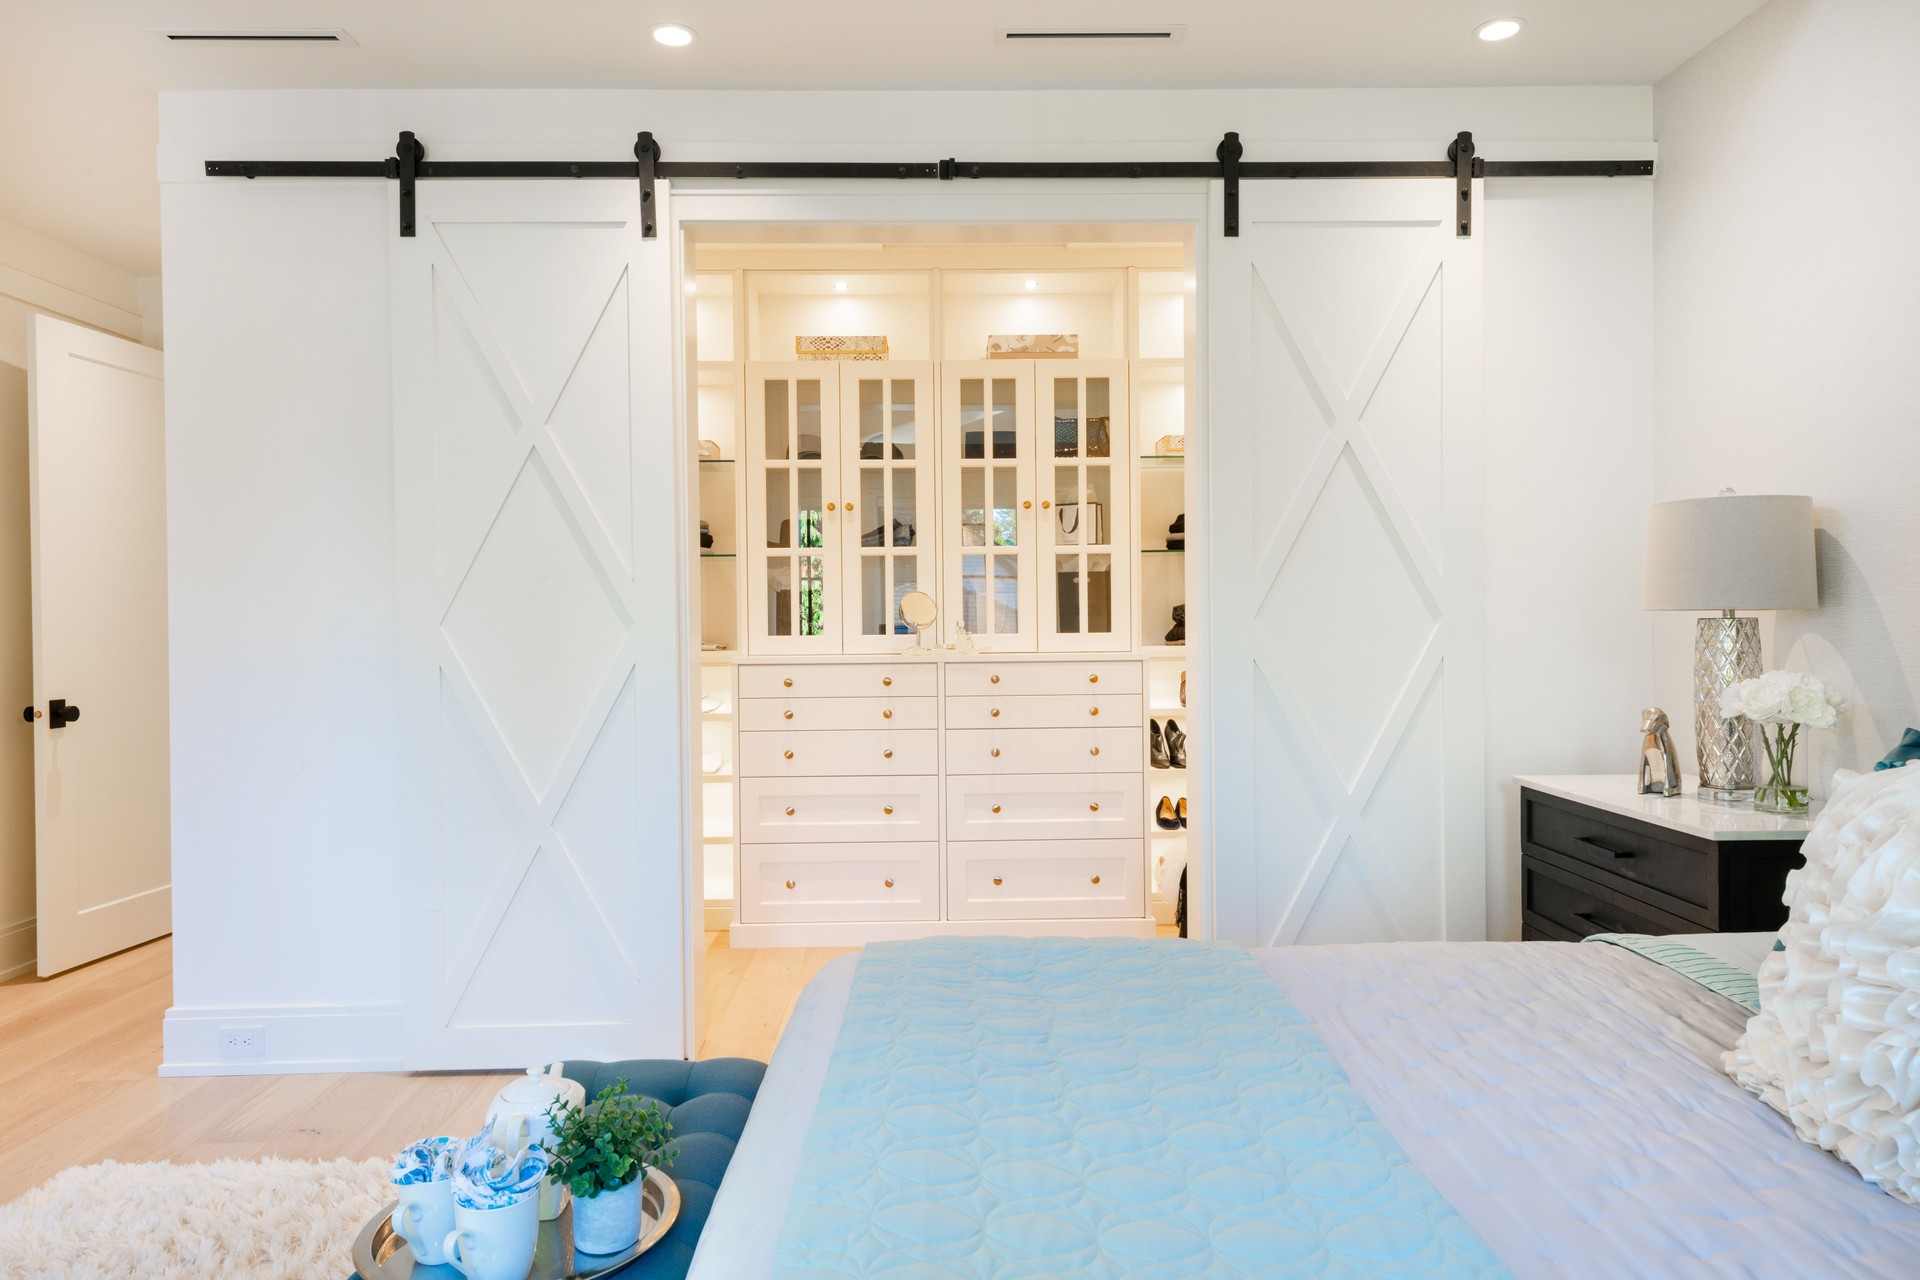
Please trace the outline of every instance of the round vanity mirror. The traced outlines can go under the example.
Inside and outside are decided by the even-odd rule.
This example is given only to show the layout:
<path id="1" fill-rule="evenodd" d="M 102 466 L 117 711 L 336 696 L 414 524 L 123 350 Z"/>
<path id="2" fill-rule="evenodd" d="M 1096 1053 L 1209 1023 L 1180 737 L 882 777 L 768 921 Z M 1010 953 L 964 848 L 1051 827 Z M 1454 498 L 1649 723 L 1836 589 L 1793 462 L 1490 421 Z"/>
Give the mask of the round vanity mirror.
<path id="1" fill-rule="evenodd" d="M 905 651 L 912 654 L 925 654 L 931 652 L 926 645 L 928 631 L 933 626 L 937 616 L 937 605 L 932 596 L 924 591 L 914 590 L 906 593 L 900 598 L 898 607 L 901 619 L 915 630 L 917 641 Z"/>

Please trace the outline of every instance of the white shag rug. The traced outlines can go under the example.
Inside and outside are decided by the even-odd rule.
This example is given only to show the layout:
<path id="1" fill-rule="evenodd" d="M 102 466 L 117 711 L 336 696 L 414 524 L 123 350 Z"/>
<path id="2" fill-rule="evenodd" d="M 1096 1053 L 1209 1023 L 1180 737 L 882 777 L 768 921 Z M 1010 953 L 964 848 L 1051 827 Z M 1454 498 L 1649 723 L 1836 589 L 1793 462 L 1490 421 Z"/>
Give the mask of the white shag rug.
<path id="1" fill-rule="evenodd" d="M 201 1280 L 204 1276 L 256 1280 L 343 1280 L 353 1272 L 352 1244 L 365 1223 L 387 1200 L 387 1160 L 364 1161 L 225 1160 L 207 1164 L 104 1163 L 67 1170 L 0 1209 L 0 1276 L 13 1280 Z"/>

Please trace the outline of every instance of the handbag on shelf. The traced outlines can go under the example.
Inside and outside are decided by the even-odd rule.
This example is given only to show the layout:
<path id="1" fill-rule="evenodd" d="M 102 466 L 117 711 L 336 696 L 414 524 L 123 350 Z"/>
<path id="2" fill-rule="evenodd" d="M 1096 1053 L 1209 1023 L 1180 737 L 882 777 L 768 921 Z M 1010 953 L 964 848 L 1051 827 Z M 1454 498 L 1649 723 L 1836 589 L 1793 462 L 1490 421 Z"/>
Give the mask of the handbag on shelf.
<path id="1" fill-rule="evenodd" d="M 1056 520 L 1056 542 L 1064 544 L 1089 545 L 1107 545 L 1105 506 L 1101 503 L 1091 502 L 1086 504 L 1063 502 L 1055 504 Z"/>

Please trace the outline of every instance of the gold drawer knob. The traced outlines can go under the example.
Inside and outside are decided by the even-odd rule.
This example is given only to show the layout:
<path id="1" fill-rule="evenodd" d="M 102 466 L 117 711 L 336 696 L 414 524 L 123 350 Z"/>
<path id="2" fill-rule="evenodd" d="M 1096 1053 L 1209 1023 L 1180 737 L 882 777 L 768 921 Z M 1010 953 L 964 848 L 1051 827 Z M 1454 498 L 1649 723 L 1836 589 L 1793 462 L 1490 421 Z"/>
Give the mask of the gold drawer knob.
<path id="1" fill-rule="evenodd" d="M 1100 749 L 1097 745 L 1090 747 L 1090 755 L 1097 757 L 1100 753 Z"/>
<path id="2" fill-rule="evenodd" d="M 1003 883 L 1002 879 L 996 876 L 993 880 L 993 885 L 999 886 Z"/>
<path id="3" fill-rule="evenodd" d="M 790 761 L 794 758 L 794 752 L 790 749 L 784 751 L 784 758 Z"/>
<path id="4" fill-rule="evenodd" d="M 885 709 L 882 713 L 883 719 L 891 719 L 893 716 L 893 711 L 890 709 Z"/>
<path id="5" fill-rule="evenodd" d="M 895 811 L 891 805 L 883 806 L 883 813 L 890 816 Z"/>
<path id="6" fill-rule="evenodd" d="M 1090 715 L 1096 717 L 1099 715 L 1099 709 L 1097 706 L 1093 706 L 1090 710 Z"/>
<path id="7" fill-rule="evenodd" d="M 1091 879 L 1091 884 L 1098 885 L 1101 881 L 1101 877 L 1098 875 L 1094 875 Z"/>
<path id="8" fill-rule="evenodd" d="M 885 676 L 882 680 L 883 686 L 890 687 L 893 682 L 891 676 Z"/>
<path id="9" fill-rule="evenodd" d="M 991 684 L 999 684 L 1001 677 L 997 674 L 991 674 L 989 678 Z"/>
<path id="10" fill-rule="evenodd" d="M 999 708 L 995 707 L 990 710 L 990 716 L 993 718 L 998 718 L 1001 713 Z"/>
<path id="11" fill-rule="evenodd" d="M 785 816 L 794 816 L 796 811 L 792 805 L 785 808 Z"/>
<path id="12" fill-rule="evenodd" d="M 1099 802 L 1090 802 L 1089 808 L 1091 812 L 1098 812 L 1100 807 Z"/>
<path id="13" fill-rule="evenodd" d="M 795 713 L 790 709 L 783 711 L 783 718 L 789 720 L 793 719 Z"/>
<path id="14" fill-rule="evenodd" d="M 998 815 L 1001 811 L 1001 805 L 996 804 L 991 807 L 991 812 Z"/>
<path id="15" fill-rule="evenodd" d="M 990 756 L 994 758 L 999 758 L 1001 754 L 1001 750 L 996 747 L 990 749 Z"/>
<path id="16" fill-rule="evenodd" d="M 883 750 L 883 758 L 888 759 L 893 759 L 894 753 L 892 749 Z"/>
<path id="17" fill-rule="evenodd" d="M 1099 679 L 1098 673 L 1094 673 L 1089 675 L 1089 683 L 1097 683 Z"/>
<path id="18" fill-rule="evenodd" d="M 891 889 L 894 885 L 894 881 L 891 879 L 885 879 L 884 884 L 886 888 Z"/>
<path id="19" fill-rule="evenodd" d="M 793 681 L 791 677 L 783 679 L 783 686 L 789 688 L 793 687 Z"/>
<path id="20" fill-rule="evenodd" d="M 793 890 L 795 887 L 795 881 L 791 880 L 787 880 L 785 883 L 785 887 L 789 890 Z"/>

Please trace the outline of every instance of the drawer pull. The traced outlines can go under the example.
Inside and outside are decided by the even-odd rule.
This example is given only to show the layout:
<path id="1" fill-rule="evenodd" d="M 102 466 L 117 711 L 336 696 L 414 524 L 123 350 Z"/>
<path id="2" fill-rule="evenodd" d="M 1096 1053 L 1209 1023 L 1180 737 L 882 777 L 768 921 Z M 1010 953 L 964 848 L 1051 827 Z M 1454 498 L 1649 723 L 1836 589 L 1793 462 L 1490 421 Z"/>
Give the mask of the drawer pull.
<path id="1" fill-rule="evenodd" d="M 1000 676 L 997 674 L 991 674 L 989 678 L 991 684 L 998 684 L 1000 681 Z"/>
<path id="2" fill-rule="evenodd" d="M 999 708 L 995 707 L 990 710 L 990 716 L 993 718 L 998 718 L 1001 713 Z"/>
<path id="3" fill-rule="evenodd" d="M 883 807 L 883 813 L 886 815 L 892 815 L 894 811 L 893 806 L 889 805 Z"/>
<path id="4" fill-rule="evenodd" d="M 1091 802 L 1089 805 L 1090 812 L 1098 812 L 1100 807 L 1099 802 Z"/>
<path id="5" fill-rule="evenodd" d="M 786 880 L 785 885 L 788 890 L 793 890 L 795 887 L 795 881 L 791 880 Z"/>
<path id="6" fill-rule="evenodd" d="M 893 749 L 886 749 L 883 753 L 883 758 L 888 759 L 892 759 L 894 754 Z"/>
<path id="7" fill-rule="evenodd" d="M 791 761 L 794 757 L 794 753 L 790 748 L 783 753 L 785 759 Z"/>
<path id="8" fill-rule="evenodd" d="M 1096 705 L 1090 708 L 1090 715 L 1096 717 L 1099 715 L 1099 709 Z"/>
<path id="9" fill-rule="evenodd" d="M 890 687 L 892 683 L 892 680 L 890 676 L 885 676 L 882 680 L 883 687 Z"/>
<path id="10" fill-rule="evenodd" d="M 1051 504 L 1050 500 L 1043 500 L 1042 505 L 1042 509 L 1051 509 Z"/>
<path id="11" fill-rule="evenodd" d="M 1100 753 L 1100 749 L 1097 745 L 1090 747 L 1090 756 L 1098 756 Z"/>
<path id="12" fill-rule="evenodd" d="M 998 815 L 1001 811 L 1002 805 L 996 804 L 991 807 L 991 812 Z"/>
<path id="13" fill-rule="evenodd" d="M 789 720 L 793 719 L 795 713 L 790 709 L 783 711 L 783 718 Z"/>
<path id="14" fill-rule="evenodd" d="M 827 505 L 827 509 L 830 513 L 836 510 L 836 504 L 830 501 Z"/>
<path id="15" fill-rule="evenodd" d="M 1097 673 L 1089 675 L 1089 683 L 1098 683 L 1099 677 Z"/>
<path id="16" fill-rule="evenodd" d="M 995 886 L 1000 886 L 1003 882 L 1001 878 L 996 877 L 992 879 Z"/>
<path id="17" fill-rule="evenodd" d="M 793 687 L 793 681 L 791 677 L 783 679 L 783 686 L 789 688 Z"/>
<path id="18" fill-rule="evenodd" d="M 1023 500 L 1023 509 L 1032 509 L 1032 504 L 1031 500 Z"/>
<path id="19" fill-rule="evenodd" d="M 794 806 L 789 806 L 785 808 L 785 816 L 794 816 L 796 811 Z"/>
<path id="20" fill-rule="evenodd" d="M 990 756 L 994 758 L 999 758 L 1001 754 L 1001 750 L 996 747 L 990 749 Z"/>
<path id="21" fill-rule="evenodd" d="M 1097 885 L 1101 883 L 1101 877 L 1098 875 L 1094 875 L 1091 879 L 1091 884 Z"/>
<path id="22" fill-rule="evenodd" d="M 894 887 L 894 881 L 891 879 L 885 879 L 884 884 L 886 888 L 890 889 Z"/>
<path id="23" fill-rule="evenodd" d="M 890 709 L 885 709 L 882 713 L 883 719 L 891 719 L 893 716 L 893 711 Z"/>
<path id="24" fill-rule="evenodd" d="M 853 502 L 846 502 L 844 505 L 845 510 L 852 513 L 855 509 L 855 506 Z"/>
<path id="25" fill-rule="evenodd" d="M 1576 843 L 1587 847 L 1616 860 L 1634 858 L 1635 854 L 1631 851 L 1615 850 L 1588 838 L 1580 837 L 1573 837 Z"/>

